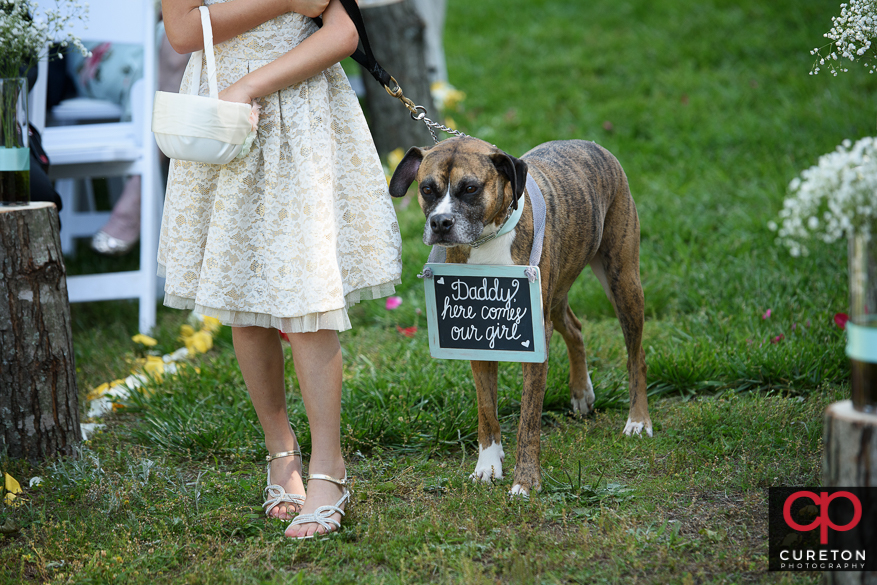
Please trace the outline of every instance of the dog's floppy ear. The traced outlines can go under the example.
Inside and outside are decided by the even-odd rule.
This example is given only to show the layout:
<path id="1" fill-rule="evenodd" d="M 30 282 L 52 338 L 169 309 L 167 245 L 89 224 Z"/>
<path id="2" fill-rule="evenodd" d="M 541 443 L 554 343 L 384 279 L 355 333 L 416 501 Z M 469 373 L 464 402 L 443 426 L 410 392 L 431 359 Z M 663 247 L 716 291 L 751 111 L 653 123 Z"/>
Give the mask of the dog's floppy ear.
<path id="1" fill-rule="evenodd" d="M 523 161 L 501 151 L 492 155 L 491 158 L 496 169 L 510 181 L 514 195 L 513 207 L 517 210 L 517 202 L 524 191 L 526 185 L 527 169 L 527 164 Z"/>
<path id="2" fill-rule="evenodd" d="M 408 189 L 415 177 L 423 159 L 424 154 L 424 150 L 417 147 L 411 147 L 396 168 L 391 179 L 389 186 L 389 192 L 394 197 L 402 197 L 406 194 Z"/>

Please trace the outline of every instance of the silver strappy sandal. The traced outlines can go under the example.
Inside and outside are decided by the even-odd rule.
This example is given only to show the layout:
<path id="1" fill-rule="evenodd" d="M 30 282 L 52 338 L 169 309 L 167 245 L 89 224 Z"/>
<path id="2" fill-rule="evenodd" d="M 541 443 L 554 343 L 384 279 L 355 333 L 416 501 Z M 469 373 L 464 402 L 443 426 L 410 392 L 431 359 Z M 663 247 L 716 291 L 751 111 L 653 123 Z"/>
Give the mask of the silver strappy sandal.
<path id="1" fill-rule="evenodd" d="M 265 502 L 262 504 L 267 517 L 273 508 L 283 503 L 287 503 L 295 505 L 297 512 L 304 504 L 305 497 L 301 495 L 287 493 L 281 485 L 271 484 L 270 473 L 270 462 L 275 459 L 286 457 L 298 457 L 301 461 L 301 455 L 300 450 L 296 449 L 295 450 L 276 453 L 266 456 L 267 480 L 267 485 L 264 491 Z"/>
<path id="2" fill-rule="evenodd" d="M 324 535 L 337 531 L 341 526 L 340 522 L 331 517 L 333 514 L 338 513 L 343 517 L 345 513 L 341 506 L 349 500 L 350 492 L 347 488 L 347 476 L 345 472 L 345 477 L 340 480 L 324 474 L 309 474 L 308 481 L 316 479 L 329 481 L 343 487 L 343 494 L 334 505 L 327 505 L 318 507 L 313 514 L 300 514 L 294 518 L 287 529 L 292 526 L 309 523 L 315 523 L 326 529 Z M 290 537 L 296 539 L 310 539 L 320 533 L 315 533 L 309 536 Z"/>

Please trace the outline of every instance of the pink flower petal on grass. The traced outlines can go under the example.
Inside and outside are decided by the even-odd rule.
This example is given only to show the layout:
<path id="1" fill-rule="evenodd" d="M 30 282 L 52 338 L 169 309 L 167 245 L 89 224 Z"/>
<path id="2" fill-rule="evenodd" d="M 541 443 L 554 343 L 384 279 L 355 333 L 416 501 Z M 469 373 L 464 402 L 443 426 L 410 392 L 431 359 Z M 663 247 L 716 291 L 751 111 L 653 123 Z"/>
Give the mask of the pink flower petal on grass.
<path id="1" fill-rule="evenodd" d="M 387 298 L 385 306 L 387 310 L 393 310 L 399 307 L 402 303 L 402 298 L 398 296 L 392 296 Z"/>
<path id="2" fill-rule="evenodd" d="M 849 319 L 848 315 L 844 313 L 836 313 L 834 316 L 834 322 L 839 328 L 844 329 L 846 324 Z"/>
<path id="3" fill-rule="evenodd" d="M 784 340 L 784 335 L 782 334 L 779 335 L 771 339 L 771 343 L 774 344 L 776 344 L 783 340 Z"/>
<path id="4" fill-rule="evenodd" d="M 772 310 L 771 309 L 767 309 L 766 312 L 763 313 L 762 318 L 764 320 L 768 319 L 771 315 Z"/>

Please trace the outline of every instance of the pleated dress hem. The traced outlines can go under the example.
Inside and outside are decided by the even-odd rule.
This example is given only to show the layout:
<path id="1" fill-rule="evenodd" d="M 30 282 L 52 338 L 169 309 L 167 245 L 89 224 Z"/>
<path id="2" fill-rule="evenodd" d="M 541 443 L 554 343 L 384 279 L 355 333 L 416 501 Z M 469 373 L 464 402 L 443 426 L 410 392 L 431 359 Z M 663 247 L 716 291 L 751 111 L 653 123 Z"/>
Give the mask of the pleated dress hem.
<path id="1" fill-rule="evenodd" d="M 301 333 L 325 330 L 346 331 L 352 327 L 346 310 L 363 300 L 371 300 L 391 296 L 395 291 L 395 286 L 401 283 L 400 278 L 395 281 L 351 291 L 345 298 L 345 307 L 324 312 L 316 312 L 294 317 L 280 317 L 263 313 L 230 310 L 205 306 L 192 299 L 166 293 L 164 299 L 164 304 L 172 308 L 196 311 L 200 314 L 216 318 L 224 325 L 235 327 L 254 326 L 277 329 L 285 333 Z"/>

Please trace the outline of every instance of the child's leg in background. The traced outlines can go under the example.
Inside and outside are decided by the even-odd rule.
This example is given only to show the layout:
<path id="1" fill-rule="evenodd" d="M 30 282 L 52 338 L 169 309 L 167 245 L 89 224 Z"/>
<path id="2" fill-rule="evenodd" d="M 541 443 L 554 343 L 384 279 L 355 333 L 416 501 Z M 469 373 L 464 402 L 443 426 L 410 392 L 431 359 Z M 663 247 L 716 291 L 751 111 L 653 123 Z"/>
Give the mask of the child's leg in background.
<path id="1" fill-rule="evenodd" d="M 243 377 L 265 435 L 265 443 L 269 454 L 290 451 L 299 448 L 290 425 L 286 401 L 284 373 L 284 356 L 277 331 L 272 328 L 250 327 L 234 327 L 232 331 L 235 351 Z M 285 457 L 270 461 L 272 483 L 282 485 L 288 494 L 304 494 L 301 460 L 297 457 Z M 297 512 L 292 505 L 280 504 L 271 511 L 271 516 L 290 520 Z"/>

